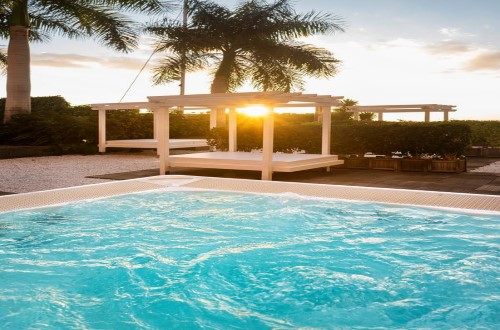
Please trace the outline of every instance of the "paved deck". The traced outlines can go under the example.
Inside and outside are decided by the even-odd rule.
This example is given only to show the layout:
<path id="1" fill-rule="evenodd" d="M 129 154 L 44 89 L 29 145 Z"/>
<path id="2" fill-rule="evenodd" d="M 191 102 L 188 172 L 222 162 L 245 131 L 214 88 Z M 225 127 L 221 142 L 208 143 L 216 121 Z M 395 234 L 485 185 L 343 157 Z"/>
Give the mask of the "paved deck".
<path id="1" fill-rule="evenodd" d="M 273 173 L 273 181 L 303 182 L 325 184 L 337 184 L 341 185 L 407 189 L 454 192 L 500 195 L 500 174 L 467 172 L 458 174 L 454 173 L 393 172 L 395 171 L 349 169 L 332 168 L 331 172 L 327 172 L 323 169 L 316 169 L 292 173 Z M 175 175 L 187 175 L 230 178 L 239 178 L 260 180 L 260 172 L 250 171 L 208 169 L 175 168 L 169 173 Z M 102 179 L 121 180 L 158 175 L 157 168 L 149 170 L 117 173 L 93 177 Z M 500 159 L 471 159 L 468 163 L 468 169 L 473 169 L 500 160 Z"/>

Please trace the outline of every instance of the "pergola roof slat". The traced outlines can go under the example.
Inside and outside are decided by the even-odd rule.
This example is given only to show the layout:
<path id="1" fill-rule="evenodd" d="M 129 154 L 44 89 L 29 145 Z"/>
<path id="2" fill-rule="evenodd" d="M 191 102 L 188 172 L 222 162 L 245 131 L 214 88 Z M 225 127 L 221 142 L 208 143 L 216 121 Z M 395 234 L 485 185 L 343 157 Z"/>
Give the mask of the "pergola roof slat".
<path id="1" fill-rule="evenodd" d="M 246 93 L 223 93 L 182 95 L 154 96 L 147 97 L 149 102 L 139 102 L 96 104 L 91 105 L 94 110 L 104 110 L 145 109 L 151 109 L 151 110 L 164 108 L 181 107 L 187 109 L 190 107 L 198 108 L 220 108 L 243 107 L 257 104 L 266 106 L 295 107 L 335 106 L 337 106 L 342 96 L 335 96 L 311 94 L 276 92 L 248 92 Z"/>

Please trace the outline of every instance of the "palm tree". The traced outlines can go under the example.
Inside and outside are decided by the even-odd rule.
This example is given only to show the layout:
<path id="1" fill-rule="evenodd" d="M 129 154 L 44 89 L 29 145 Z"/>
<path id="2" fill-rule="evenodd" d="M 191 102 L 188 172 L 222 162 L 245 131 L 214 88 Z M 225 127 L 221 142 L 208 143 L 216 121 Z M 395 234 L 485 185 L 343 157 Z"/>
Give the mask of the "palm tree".
<path id="1" fill-rule="evenodd" d="M 332 120 L 336 122 L 350 121 L 353 120 L 353 114 L 354 113 L 346 111 L 352 106 L 356 106 L 358 103 L 358 101 L 353 99 L 347 98 L 340 100 L 341 106 L 337 108 L 336 108 L 334 112 L 332 114 Z"/>
<path id="2" fill-rule="evenodd" d="M 0 7 L 0 38 L 9 39 L 7 53 L 8 57 L 7 78 L 7 98 L 4 122 L 9 121 L 12 115 L 31 112 L 30 96 L 31 89 L 30 76 L 30 60 L 29 41 L 41 41 L 49 39 L 50 34 L 56 34 L 74 38 L 92 37 L 106 45 L 119 51 L 128 52 L 136 46 L 138 34 L 137 24 L 123 13 L 128 12 L 135 12 L 159 14 L 171 8 L 170 4 L 163 0 L 14 0 L 2 0 Z"/>
<path id="3" fill-rule="evenodd" d="M 303 14 L 297 14 L 293 9 L 289 0 L 278 0 L 271 4 L 258 0 L 248 0 L 240 4 L 233 10 L 208 0 L 191 0 L 189 4 L 189 23 L 186 28 L 179 22 L 166 20 L 150 24 L 146 30 L 156 36 L 156 49 L 167 53 L 166 57 L 154 68 L 154 83 L 159 84 L 179 80 L 183 67 L 188 72 L 210 69 L 213 77 L 211 88 L 211 93 L 223 93 L 232 92 L 249 79 L 255 89 L 265 91 L 289 91 L 303 89 L 303 76 L 310 75 L 329 77 L 336 73 L 336 65 L 339 61 L 328 50 L 297 41 L 297 39 L 314 35 L 343 31 L 341 19 L 330 14 L 317 13 L 313 11 Z M 224 122 L 224 116 L 218 115 L 218 123 Z"/>

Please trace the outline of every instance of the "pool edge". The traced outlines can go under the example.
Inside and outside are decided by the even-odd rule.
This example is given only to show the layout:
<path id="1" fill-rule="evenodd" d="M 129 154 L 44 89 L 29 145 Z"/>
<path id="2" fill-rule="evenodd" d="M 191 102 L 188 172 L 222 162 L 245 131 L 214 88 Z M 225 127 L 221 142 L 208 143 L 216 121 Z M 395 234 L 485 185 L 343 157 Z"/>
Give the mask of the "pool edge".
<path id="1" fill-rule="evenodd" d="M 178 188 L 257 193 L 275 194 L 292 193 L 302 196 L 308 197 L 393 204 L 448 209 L 478 213 L 500 214 L 500 196 L 491 195 L 399 189 L 306 183 L 265 181 L 242 179 L 216 178 L 179 175 L 164 175 L 135 179 L 109 182 L 43 191 L 0 196 L 0 213 L 24 209 L 52 206 L 76 201 L 108 197 L 131 193 L 162 189 Z"/>

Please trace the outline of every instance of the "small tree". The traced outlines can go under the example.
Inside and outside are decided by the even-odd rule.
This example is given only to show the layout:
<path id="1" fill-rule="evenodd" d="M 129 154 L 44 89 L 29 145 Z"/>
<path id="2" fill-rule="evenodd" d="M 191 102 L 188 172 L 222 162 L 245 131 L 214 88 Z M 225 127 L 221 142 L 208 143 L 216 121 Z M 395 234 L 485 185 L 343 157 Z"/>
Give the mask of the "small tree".
<path id="1" fill-rule="evenodd" d="M 335 109 L 335 110 L 332 114 L 332 121 L 340 122 L 353 120 L 353 113 L 349 112 L 348 111 L 350 106 L 354 106 L 358 104 L 358 101 L 351 99 L 347 98 L 342 100 L 341 101 L 341 106 Z"/>
<path id="2" fill-rule="evenodd" d="M 363 112 L 359 114 L 359 117 L 361 121 L 373 121 L 374 115 L 374 113 L 370 112 Z"/>

